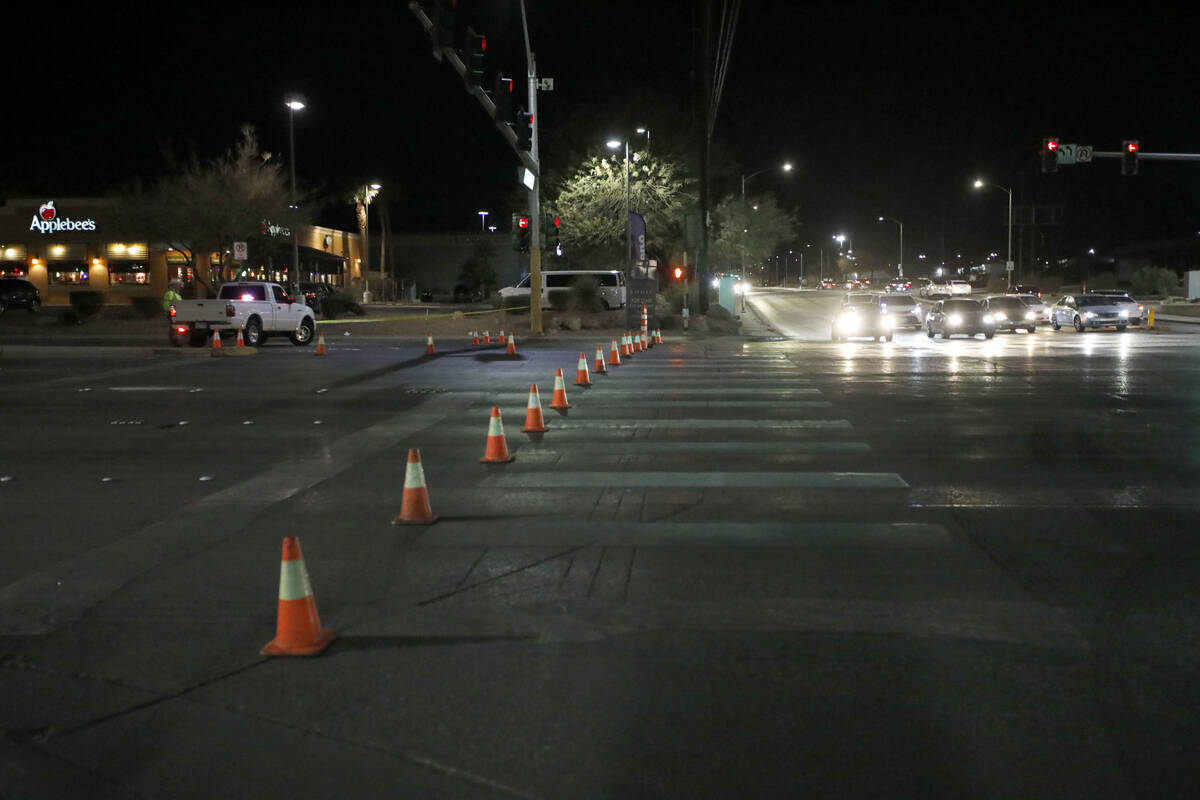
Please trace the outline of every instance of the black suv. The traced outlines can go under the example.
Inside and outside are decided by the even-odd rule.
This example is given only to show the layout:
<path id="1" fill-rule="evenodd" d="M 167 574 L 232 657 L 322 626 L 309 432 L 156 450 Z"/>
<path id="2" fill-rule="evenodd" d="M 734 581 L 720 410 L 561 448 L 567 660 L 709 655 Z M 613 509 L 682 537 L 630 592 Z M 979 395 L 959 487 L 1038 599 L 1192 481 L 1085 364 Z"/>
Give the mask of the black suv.
<path id="1" fill-rule="evenodd" d="M 41 305 L 40 295 L 36 287 L 26 279 L 11 277 L 2 277 L 0 281 L 0 315 L 10 308 L 25 308 L 32 312 L 38 311 Z"/>

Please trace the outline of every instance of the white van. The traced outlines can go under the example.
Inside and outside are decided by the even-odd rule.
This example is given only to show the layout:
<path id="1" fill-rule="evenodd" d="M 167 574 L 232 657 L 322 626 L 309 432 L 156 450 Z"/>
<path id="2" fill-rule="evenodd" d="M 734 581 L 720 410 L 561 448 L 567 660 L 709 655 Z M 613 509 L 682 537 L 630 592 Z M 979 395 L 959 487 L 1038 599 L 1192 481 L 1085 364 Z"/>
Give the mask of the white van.
<path id="1" fill-rule="evenodd" d="M 551 292 L 564 292 L 569 290 L 573 282 L 583 277 L 593 278 L 599 285 L 601 297 L 608 309 L 623 308 L 626 302 L 626 287 L 624 275 L 620 270 L 548 270 L 541 272 L 543 303 L 548 303 Z M 516 285 L 500 289 L 499 293 L 502 299 L 517 298 L 528 298 L 530 294 L 530 277 L 527 273 Z"/>

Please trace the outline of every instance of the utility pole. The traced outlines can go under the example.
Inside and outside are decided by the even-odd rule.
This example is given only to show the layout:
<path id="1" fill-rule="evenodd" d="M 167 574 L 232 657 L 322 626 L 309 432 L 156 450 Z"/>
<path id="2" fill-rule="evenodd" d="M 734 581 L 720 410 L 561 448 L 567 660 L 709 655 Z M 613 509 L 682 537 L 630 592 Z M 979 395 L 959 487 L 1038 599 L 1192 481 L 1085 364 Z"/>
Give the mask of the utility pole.
<path id="1" fill-rule="evenodd" d="M 528 100 L 532 126 L 530 156 L 533 163 L 533 185 L 530 190 L 529 209 L 531 230 L 530 245 L 530 328 L 533 333 L 543 333 L 542 303 L 541 238 L 539 135 L 539 115 L 537 111 L 538 81 L 534 54 L 531 48 L 525 3 L 521 0 L 521 13 L 527 61 Z"/>

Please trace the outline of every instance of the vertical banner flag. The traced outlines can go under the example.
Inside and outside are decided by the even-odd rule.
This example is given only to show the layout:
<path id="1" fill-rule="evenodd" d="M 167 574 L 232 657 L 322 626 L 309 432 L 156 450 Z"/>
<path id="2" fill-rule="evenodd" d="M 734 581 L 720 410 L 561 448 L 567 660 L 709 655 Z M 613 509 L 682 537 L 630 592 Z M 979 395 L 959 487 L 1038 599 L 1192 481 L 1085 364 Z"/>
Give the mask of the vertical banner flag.
<path id="1" fill-rule="evenodd" d="M 644 218 L 639 214 L 631 212 L 629 216 L 631 225 L 634 257 L 634 262 L 643 265 L 646 263 L 646 226 Z"/>

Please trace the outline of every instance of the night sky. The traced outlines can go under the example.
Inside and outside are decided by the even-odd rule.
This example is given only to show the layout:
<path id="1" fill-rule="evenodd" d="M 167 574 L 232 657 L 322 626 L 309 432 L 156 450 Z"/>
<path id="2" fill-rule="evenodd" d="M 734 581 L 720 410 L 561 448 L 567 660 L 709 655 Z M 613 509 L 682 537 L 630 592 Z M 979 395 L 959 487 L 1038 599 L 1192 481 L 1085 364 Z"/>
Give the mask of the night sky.
<path id="1" fill-rule="evenodd" d="M 772 190 L 803 222 L 799 242 L 825 243 L 837 232 L 850 234 L 858 251 L 893 250 L 897 228 L 875 221 L 881 215 L 903 219 L 909 253 L 978 255 L 1005 247 L 1005 193 L 970 189 L 976 174 L 1016 190 L 1016 202 L 1065 203 L 1067 225 L 1052 234 L 1057 256 L 1159 238 L 1193 236 L 1200 230 L 1200 163 L 1143 161 L 1138 177 L 1121 177 L 1115 160 L 1039 174 L 1036 152 L 1044 135 L 1115 151 L 1124 138 L 1138 138 L 1144 152 L 1200 152 L 1200 109 L 1193 21 L 1141 4 L 1120 15 L 1095 7 L 987 4 L 984 11 L 936 5 L 772 2 L 743 2 L 716 133 L 716 147 L 736 163 L 713 187 L 714 196 L 739 191 L 738 175 L 790 158 L 797 170 L 754 177 L 750 190 Z M 162 168 L 161 142 L 211 155 L 232 145 L 243 122 L 256 126 L 264 148 L 287 158 L 287 90 L 301 91 L 310 105 L 296 116 L 297 168 L 302 185 L 333 201 L 358 182 L 381 180 L 396 231 L 478 231 L 481 209 L 506 228 L 518 163 L 448 65 L 434 62 L 424 35 L 404 2 L 291 7 L 153 4 L 47 11 L 28 4 L 10 16 L 0 196 L 103 195 L 134 176 L 150 182 Z M 544 164 L 560 163 L 636 124 L 651 125 L 654 148 L 680 149 L 690 129 L 697 2 L 677 0 L 610 1 L 527 0 L 539 73 L 556 79 L 555 92 L 539 95 Z M 517 2 L 462 2 L 489 40 L 489 55 L 508 74 L 524 72 Z M 323 222 L 352 227 L 350 206 L 324 205 Z"/>

